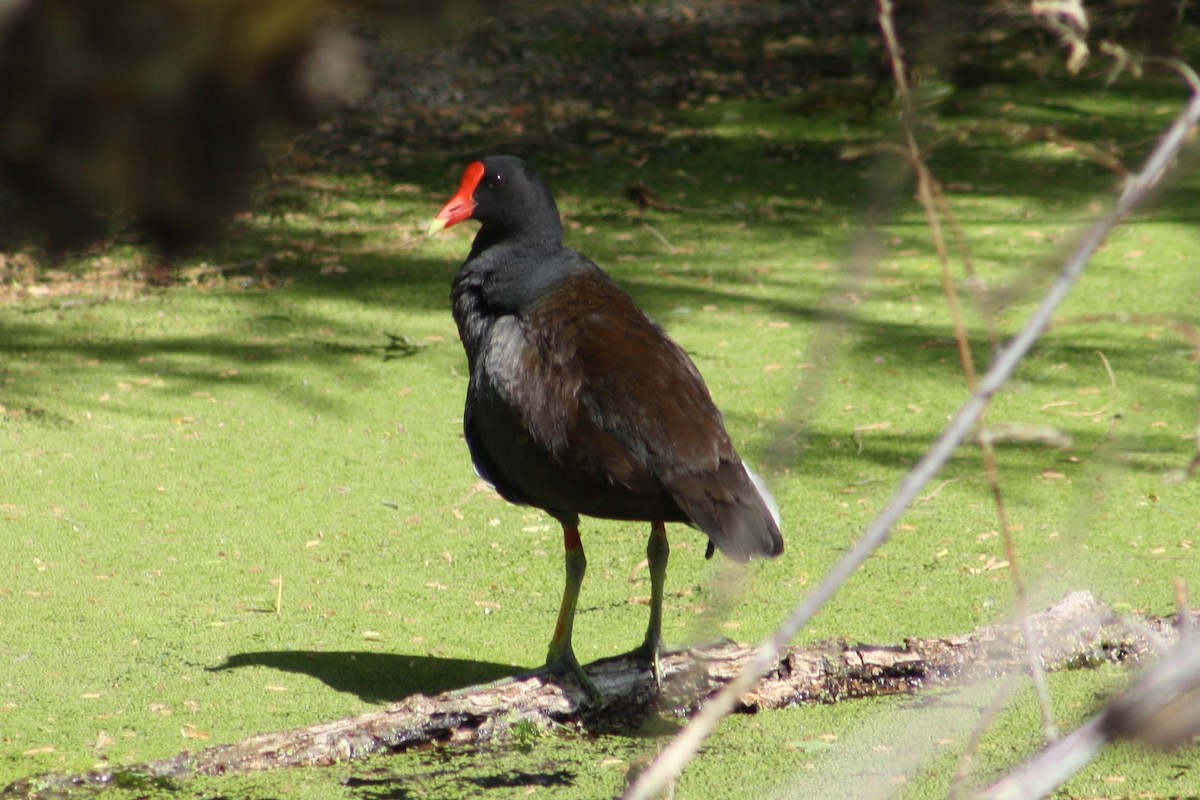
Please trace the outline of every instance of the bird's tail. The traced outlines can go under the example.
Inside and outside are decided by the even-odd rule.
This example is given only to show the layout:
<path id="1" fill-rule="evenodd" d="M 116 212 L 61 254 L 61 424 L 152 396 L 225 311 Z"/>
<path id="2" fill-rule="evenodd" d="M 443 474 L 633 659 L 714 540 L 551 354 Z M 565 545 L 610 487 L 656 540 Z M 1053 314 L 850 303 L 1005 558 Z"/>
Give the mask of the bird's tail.
<path id="1" fill-rule="evenodd" d="M 747 475 L 757 491 L 760 498 L 770 514 L 777 532 L 781 525 L 781 519 L 780 510 L 777 502 L 769 490 L 764 479 L 743 462 L 743 466 Z M 782 537 L 779 541 L 780 553 L 782 550 Z"/>
<path id="2" fill-rule="evenodd" d="M 740 469 L 744 474 L 722 480 L 722 486 L 728 490 L 727 495 L 698 514 L 693 513 L 693 522 L 708 534 L 711 543 L 705 557 L 711 557 L 715 547 L 734 560 L 743 561 L 758 557 L 774 558 L 783 552 L 784 544 L 780 530 L 781 522 L 779 507 L 761 477 L 744 464 L 727 462 L 722 469 Z"/>

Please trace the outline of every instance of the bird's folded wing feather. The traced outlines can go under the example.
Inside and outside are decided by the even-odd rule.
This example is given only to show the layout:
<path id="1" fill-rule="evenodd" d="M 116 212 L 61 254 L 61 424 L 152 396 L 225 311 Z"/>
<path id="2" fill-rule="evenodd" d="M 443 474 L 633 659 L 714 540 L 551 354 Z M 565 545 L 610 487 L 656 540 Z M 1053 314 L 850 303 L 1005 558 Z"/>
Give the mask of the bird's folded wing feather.
<path id="1" fill-rule="evenodd" d="M 723 427 L 722 419 L 699 373 L 685 352 L 648 319 L 625 293 L 601 275 L 586 273 L 574 276 L 530 310 L 525 327 L 530 338 L 524 350 L 522 369 L 527 380 L 508 386 L 517 395 L 512 399 L 532 437 L 568 472 L 621 483 L 637 494 L 668 493 L 694 524 L 706 532 L 721 549 L 738 559 L 775 553 L 778 533 Z"/>

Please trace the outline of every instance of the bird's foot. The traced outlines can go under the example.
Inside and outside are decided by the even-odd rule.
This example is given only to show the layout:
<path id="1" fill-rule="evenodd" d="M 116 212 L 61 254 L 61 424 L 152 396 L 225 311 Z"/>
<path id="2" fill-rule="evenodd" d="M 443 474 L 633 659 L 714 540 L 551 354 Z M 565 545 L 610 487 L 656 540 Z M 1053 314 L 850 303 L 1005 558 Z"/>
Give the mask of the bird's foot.
<path id="1" fill-rule="evenodd" d="M 661 640 L 648 638 L 643 644 L 623 654 L 602 659 L 600 661 L 611 661 L 629 659 L 645 663 L 649 666 L 656 691 L 661 690 L 663 674 L 661 662 L 661 653 L 668 652 L 663 646 Z"/>
<path id="2" fill-rule="evenodd" d="M 556 653 L 552 652 L 548 657 L 545 669 L 555 675 L 573 674 L 583 690 L 587 693 L 592 702 L 598 705 L 603 703 L 604 697 L 590 677 L 586 673 L 574 654 L 572 649 L 568 647 Z"/>
<path id="3" fill-rule="evenodd" d="M 641 646 L 635 649 L 634 653 L 635 657 L 648 662 L 656 691 L 661 691 L 663 679 L 661 656 L 664 651 L 663 642 L 658 637 L 652 640 L 648 638 Z"/>

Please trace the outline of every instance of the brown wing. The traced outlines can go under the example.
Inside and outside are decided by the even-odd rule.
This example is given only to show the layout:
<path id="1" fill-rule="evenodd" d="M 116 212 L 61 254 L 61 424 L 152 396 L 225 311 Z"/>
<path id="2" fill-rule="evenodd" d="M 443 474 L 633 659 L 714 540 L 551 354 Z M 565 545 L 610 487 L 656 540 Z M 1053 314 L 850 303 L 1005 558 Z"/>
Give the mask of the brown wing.
<path id="1" fill-rule="evenodd" d="M 631 298 L 599 271 L 574 274 L 530 309 L 524 330 L 533 333 L 521 361 L 528 377 L 512 406 L 520 410 L 521 422 L 564 474 L 588 486 L 595 503 L 574 510 L 593 516 L 687 521 L 702 529 L 722 551 L 737 559 L 780 553 L 783 542 L 769 510 L 747 474 L 723 426 L 722 419 L 696 367 L 678 345 L 642 313 Z"/>

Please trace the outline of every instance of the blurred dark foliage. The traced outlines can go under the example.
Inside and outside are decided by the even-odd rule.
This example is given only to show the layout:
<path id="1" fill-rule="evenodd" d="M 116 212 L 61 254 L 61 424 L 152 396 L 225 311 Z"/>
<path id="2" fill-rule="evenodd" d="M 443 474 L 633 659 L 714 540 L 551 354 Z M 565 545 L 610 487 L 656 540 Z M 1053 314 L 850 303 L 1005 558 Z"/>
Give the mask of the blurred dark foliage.
<path id="1" fill-rule="evenodd" d="M 4 175 L 2 248 L 40 238 L 56 248 L 78 244 L 100 234 L 116 216 L 126 216 L 167 252 L 211 233 L 220 220 L 244 201 L 259 137 L 275 125 L 301 122 L 328 88 L 311 73 L 332 69 L 321 62 L 354 57 L 350 50 L 337 54 L 341 39 L 319 26 L 323 9 L 318 0 L 28 0 L 16 4 L 0 25 L 0 169 Z"/>
<path id="2" fill-rule="evenodd" d="M 0 0 L 0 252 L 38 243 L 59 251 L 107 240 L 114 230 L 133 230 L 168 255 L 212 236 L 232 212 L 248 208 L 252 188 L 265 174 L 264 142 L 278 142 L 364 97 L 378 70 L 379 102 L 331 127 L 341 138 L 321 151 L 351 152 L 374 136 L 380 159 L 392 161 L 414 132 L 437 129 L 450 141 L 470 124 L 488 129 L 499 106 L 505 136 L 522 137 L 558 124 L 566 107 L 640 99 L 655 106 L 694 94 L 780 93 L 820 77 L 869 74 L 872 94 L 890 79 L 873 49 L 875 4 L 870 0 L 836 3 L 829 0 L 690 2 L 639 5 L 620 15 L 621 2 L 530 0 L 64 0 Z M 1027 12 L 1009 21 L 1011 6 L 998 0 L 971 6 L 898 0 L 901 37 L 928 51 L 951 47 L 951 38 L 1006 22 L 1035 26 Z M 1148 50 L 1171 52 L 1182 6 L 1141 0 L 1109 0 L 1088 5 L 1096 37 L 1139 31 Z M 957 54 L 954 82 L 996 81 L 996 55 L 979 48 L 981 64 Z M 820 42 L 846 37 L 845 52 L 792 52 L 790 32 L 811 30 Z M 578 123 L 593 138 L 600 122 L 585 112 Z M 746 36 L 746 16 L 771 23 Z M 940 7 L 939 37 L 923 29 Z M 556 51 L 541 46 L 552 38 L 567 43 Z M 856 90 L 837 84 L 830 89 L 840 95 Z"/>
<path id="3" fill-rule="evenodd" d="M 312 122 L 314 114 L 347 101 L 367 83 L 365 62 L 350 29 L 365 16 L 380 17 L 386 26 L 411 32 L 413 41 L 435 35 L 456 19 L 475 18 L 496 4 L 458 0 L 433 6 L 404 1 L 363 3 L 352 9 L 321 0 L 16 0 L 0 5 L 0 250 L 35 243 L 59 249 L 85 245 L 108 234 L 116 223 L 130 223 L 167 254 L 212 235 L 223 220 L 246 203 L 265 137 Z"/>

